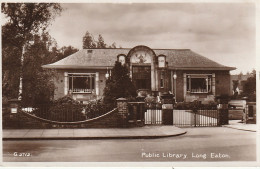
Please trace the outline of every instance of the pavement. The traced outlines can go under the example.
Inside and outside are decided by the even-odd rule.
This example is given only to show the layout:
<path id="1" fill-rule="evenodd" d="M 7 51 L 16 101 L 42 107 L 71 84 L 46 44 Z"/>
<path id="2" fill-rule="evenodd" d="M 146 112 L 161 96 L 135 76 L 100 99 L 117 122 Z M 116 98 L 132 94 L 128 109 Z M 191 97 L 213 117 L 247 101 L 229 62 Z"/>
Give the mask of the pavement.
<path id="1" fill-rule="evenodd" d="M 250 124 L 242 123 L 241 120 L 229 120 L 229 125 L 223 125 L 223 127 L 225 127 L 241 130 L 255 132 L 257 131 L 257 125 L 255 124 Z"/>
<path id="2" fill-rule="evenodd" d="M 176 136 L 182 135 L 186 133 L 186 130 L 178 128 L 174 126 L 143 126 L 145 127 L 127 128 L 119 128 L 91 129 L 93 128 L 85 129 L 3 129 L 3 140 L 66 140 L 101 139 L 137 139 L 156 138 Z"/>
<path id="3" fill-rule="evenodd" d="M 157 126 L 149 126 L 130 128 L 107 128 L 91 129 L 93 128 L 85 129 L 3 129 L 3 140 L 82 140 L 87 139 L 85 140 L 94 139 L 141 139 L 156 138 L 177 136 L 185 134 L 186 132 L 185 128 L 180 128 L 173 126 L 168 125 L 162 126 Z M 221 127 L 226 127 L 241 130 L 255 132 L 257 131 L 257 124 L 247 124 L 243 123 L 239 120 L 230 120 L 228 125 L 224 125 Z"/>

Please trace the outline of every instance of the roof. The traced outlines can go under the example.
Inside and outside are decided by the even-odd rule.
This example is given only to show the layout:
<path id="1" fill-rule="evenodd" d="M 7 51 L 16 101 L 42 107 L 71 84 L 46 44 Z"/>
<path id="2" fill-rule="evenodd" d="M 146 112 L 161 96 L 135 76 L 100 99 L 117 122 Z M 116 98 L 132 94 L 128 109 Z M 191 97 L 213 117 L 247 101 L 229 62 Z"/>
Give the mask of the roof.
<path id="1" fill-rule="evenodd" d="M 63 59 L 51 64 L 43 65 L 43 68 L 64 69 L 105 69 L 108 67 L 112 67 L 117 59 L 118 54 L 123 54 L 127 55 L 131 48 L 107 48 L 105 49 L 83 49 Z M 196 70 L 234 70 L 234 67 L 228 67 L 220 64 L 207 58 L 196 53 L 189 49 L 153 49 L 156 55 L 165 55 L 167 60 L 169 69 Z M 92 50 L 92 52 L 89 51 Z"/>

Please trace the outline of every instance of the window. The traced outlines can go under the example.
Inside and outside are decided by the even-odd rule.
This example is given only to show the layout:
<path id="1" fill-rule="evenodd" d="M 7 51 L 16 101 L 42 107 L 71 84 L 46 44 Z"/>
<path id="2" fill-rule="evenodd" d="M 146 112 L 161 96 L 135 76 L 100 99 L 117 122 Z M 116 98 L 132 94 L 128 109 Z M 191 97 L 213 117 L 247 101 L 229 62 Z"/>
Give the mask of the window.
<path id="1" fill-rule="evenodd" d="M 164 72 L 161 72 L 160 83 L 160 87 L 163 88 L 164 88 Z"/>
<path id="2" fill-rule="evenodd" d="M 158 64 L 159 68 L 164 68 L 165 66 L 165 56 L 159 56 L 158 59 Z"/>
<path id="3" fill-rule="evenodd" d="M 192 74 L 194 75 L 187 75 L 187 92 L 194 93 L 207 93 L 211 92 L 212 79 L 212 75 L 196 75 Z"/>
<path id="4" fill-rule="evenodd" d="M 122 65 L 126 64 L 125 63 L 125 56 L 124 55 L 120 55 L 118 58 L 118 61 L 121 62 Z"/>
<path id="5" fill-rule="evenodd" d="M 69 90 L 73 93 L 93 93 L 95 90 L 95 74 L 69 74 Z"/>

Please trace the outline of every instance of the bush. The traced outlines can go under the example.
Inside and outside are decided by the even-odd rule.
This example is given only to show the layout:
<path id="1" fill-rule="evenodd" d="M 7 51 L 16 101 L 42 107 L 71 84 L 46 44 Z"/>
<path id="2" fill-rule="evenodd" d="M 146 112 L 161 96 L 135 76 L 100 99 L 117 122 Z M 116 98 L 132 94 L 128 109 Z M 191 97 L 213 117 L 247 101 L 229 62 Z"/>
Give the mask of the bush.
<path id="1" fill-rule="evenodd" d="M 221 94 L 223 95 L 216 96 L 215 98 L 218 103 L 223 104 L 229 104 L 227 103 L 231 100 L 231 96 L 230 96 L 226 94 Z"/>
<path id="2" fill-rule="evenodd" d="M 83 113 L 82 114 L 84 105 L 74 100 L 69 96 L 68 95 L 59 99 L 54 101 L 54 102 L 50 107 L 49 111 L 51 120 L 58 121 L 66 122 L 81 121 L 86 119 Z"/>
<path id="3" fill-rule="evenodd" d="M 144 100 L 145 102 L 145 107 L 149 109 L 157 109 L 155 108 L 161 109 L 162 108 L 162 104 L 158 102 L 156 97 L 148 95 Z"/>
<path id="4" fill-rule="evenodd" d="M 113 108 L 115 107 L 112 107 L 106 104 L 105 105 L 101 99 L 97 100 L 93 100 L 89 101 L 87 105 L 85 107 L 85 113 L 87 118 L 89 119 L 97 117 L 102 115 L 108 112 Z"/>
<path id="5" fill-rule="evenodd" d="M 124 98 L 129 99 L 133 97 L 136 97 L 136 90 L 129 76 L 127 67 L 122 65 L 121 64 L 120 62 L 116 61 L 114 66 L 111 71 L 112 72 L 111 77 L 109 77 L 106 81 L 106 85 L 104 89 L 104 96 L 103 100 L 105 104 L 108 104 L 112 106 L 116 106 L 116 99 L 120 98 Z"/>
<path id="6" fill-rule="evenodd" d="M 209 102 L 209 104 L 202 104 L 198 101 L 196 100 L 192 102 L 182 102 L 176 103 L 175 108 L 175 109 L 184 110 L 190 110 L 197 111 L 199 109 L 204 109 L 208 110 L 213 109 L 217 109 L 217 103 L 212 101 L 213 102 Z"/>

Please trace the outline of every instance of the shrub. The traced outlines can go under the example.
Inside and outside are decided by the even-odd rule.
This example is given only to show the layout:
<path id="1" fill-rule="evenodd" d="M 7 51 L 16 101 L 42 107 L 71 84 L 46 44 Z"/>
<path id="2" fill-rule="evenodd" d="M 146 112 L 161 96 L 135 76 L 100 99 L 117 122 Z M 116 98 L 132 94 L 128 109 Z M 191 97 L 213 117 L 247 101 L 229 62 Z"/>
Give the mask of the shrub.
<path id="1" fill-rule="evenodd" d="M 145 107 L 151 109 L 156 109 L 154 108 L 161 109 L 162 107 L 162 106 L 161 102 L 158 102 L 157 98 L 153 96 L 147 95 L 148 96 L 144 99 L 145 103 Z"/>
<path id="2" fill-rule="evenodd" d="M 106 85 L 104 89 L 104 98 L 103 100 L 105 104 L 110 104 L 108 105 L 115 106 L 116 104 L 116 99 L 121 98 L 121 97 L 124 98 L 128 99 L 134 97 L 136 97 L 136 90 L 129 76 L 127 67 L 125 65 L 121 65 L 121 63 L 117 61 L 116 61 L 114 66 L 111 71 L 112 72 L 111 77 L 109 77 L 106 81 Z"/>
<path id="3" fill-rule="evenodd" d="M 68 95 L 54 101 L 49 110 L 51 120 L 58 121 L 66 122 L 79 121 L 85 120 L 85 117 L 83 113 L 82 114 L 84 105 L 74 100 L 69 96 Z"/>
<path id="4" fill-rule="evenodd" d="M 99 100 L 93 100 L 89 101 L 85 107 L 85 113 L 87 118 L 89 119 L 97 117 L 102 115 L 113 109 L 115 107 L 112 107 L 106 104 L 105 105 L 101 99 L 97 99 Z"/>
<path id="5" fill-rule="evenodd" d="M 230 99 L 231 101 L 231 96 L 230 96 L 226 94 L 221 94 L 223 95 L 216 96 L 215 99 L 216 99 L 218 103 L 223 104 L 227 104 Z"/>
<path id="6" fill-rule="evenodd" d="M 217 107 L 217 103 L 212 101 L 207 104 L 202 104 L 198 101 L 196 100 L 192 102 L 182 102 L 176 103 L 175 108 L 175 109 L 184 110 L 190 110 L 197 111 L 199 109 L 205 109 L 209 110 L 212 109 L 216 109 Z"/>

